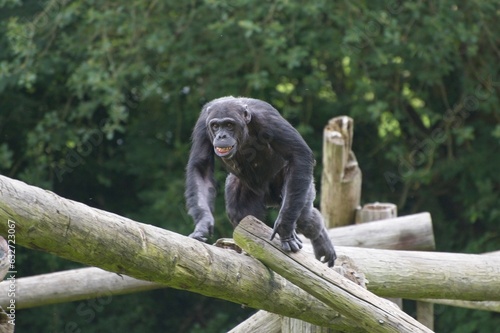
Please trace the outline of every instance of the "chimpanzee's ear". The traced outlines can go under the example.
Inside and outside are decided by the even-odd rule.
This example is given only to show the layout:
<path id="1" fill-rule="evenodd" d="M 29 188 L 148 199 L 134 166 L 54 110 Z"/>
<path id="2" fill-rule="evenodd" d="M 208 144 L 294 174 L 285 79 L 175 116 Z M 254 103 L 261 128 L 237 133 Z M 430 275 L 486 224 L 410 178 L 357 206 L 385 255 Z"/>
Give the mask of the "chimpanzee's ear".
<path id="1" fill-rule="evenodd" d="M 244 119 L 247 125 L 251 120 L 251 113 L 248 107 L 249 106 L 245 104 L 244 107 L 245 110 L 243 114 Z"/>

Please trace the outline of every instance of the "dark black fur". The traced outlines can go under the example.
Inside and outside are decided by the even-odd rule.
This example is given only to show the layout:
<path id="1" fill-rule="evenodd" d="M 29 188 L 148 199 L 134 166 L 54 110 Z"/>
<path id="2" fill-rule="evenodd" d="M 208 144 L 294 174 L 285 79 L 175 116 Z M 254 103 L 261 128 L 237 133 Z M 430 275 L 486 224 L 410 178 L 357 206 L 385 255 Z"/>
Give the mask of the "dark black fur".
<path id="1" fill-rule="evenodd" d="M 217 155 L 230 173 L 227 178 L 225 188 L 226 210 L 229 218 L 235 227 L 246 215 L 252 215 L 262 220 L 266 218 L 266 206 L 280 207 L 278 218 L 275 222 L 273 236 L 279 234 L 283 250 L 296 252 L 303 247 L 294 229 L 302 233 L 312 241 L 316 257 L 332 266 L 336 257 L 333 246 L 328 236 L 320 213 L 313 205 L 315 190 L 313 179 L 314 158 L 311 150 L 297 131 L 269 104 L 260 100 L 245 98 L 223 97 L 207 103 L 203 108 L 193 131 L 192 138 L 193 142 L 187 167 L 186 196 L 188 212 L 195 220 L 195 231 L 189 236 L 204 242 L 213 231 L 213 204 L 215 196 L 214 159 Z"/>

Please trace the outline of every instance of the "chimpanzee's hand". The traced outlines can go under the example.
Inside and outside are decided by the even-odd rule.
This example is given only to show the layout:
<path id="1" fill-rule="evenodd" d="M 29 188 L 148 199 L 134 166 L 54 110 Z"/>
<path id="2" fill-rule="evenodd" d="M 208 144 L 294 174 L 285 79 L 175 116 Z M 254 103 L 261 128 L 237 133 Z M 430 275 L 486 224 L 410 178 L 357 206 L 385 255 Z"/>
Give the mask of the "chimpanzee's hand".
<path id="1" fill-rule="evenodd" d="M 214 224 L 214 220 L 212 216 L 206 216 L 197 222 L 195 226 L 195 230 L 188 236 L 203 242 L 206 242 L 209 236 L 213 235 Z"/>
<path id="2" fill-rule="evenodd" d="M 270 240 L 273 240 L 276 234 L 279 234 L 282 248 L 286 252 L 298 252 L 302 247 L 302 242 L 299 238 L 295 230 L 295 224 L 288 225 L 284 224 L 281 219 L 277 219 L 274 226 L 273 233 Z"/>
<path id="3" fill-rule="evenodd" d="M 332 243 L 328 236 L 326 229 L 323 229 L 317 238 L 310 240 L 313 246 L 314 252 L 316 258 L 324 263 L 327 263 L 329 267 L 333 267 L 334 262 L 337 257 Z"/>

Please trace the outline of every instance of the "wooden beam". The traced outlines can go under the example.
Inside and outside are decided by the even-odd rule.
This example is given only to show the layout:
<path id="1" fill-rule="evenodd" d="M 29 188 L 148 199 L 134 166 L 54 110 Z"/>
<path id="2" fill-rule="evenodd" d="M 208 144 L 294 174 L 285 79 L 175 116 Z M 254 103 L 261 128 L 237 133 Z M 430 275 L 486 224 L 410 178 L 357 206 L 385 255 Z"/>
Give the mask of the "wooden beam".
<path id="1" fill-rule="evenodd" d="M 206 244 L 173 232 L 138 222 L 73 201 L 62 198 L 51 192 L 0 175 L 0 235 L 8 235 L 8 220 L 16 221 L 16 245 L 51 253 L 67 259 L 129 276 L 162 284 L 173 288 L 187 290 L 207 296 L 214 297 L 287 316 L 301 319 L 318 325 L 342 329 L 354 326 L 315 298 L 270 270 L 258 261 L 248 256 Z"/>
<path id="2" fill-rule="evenodd" d="M 18 292 L 16 296 L 18 310 L 22 309 L 51 304 L 74 301 L 107 295 L 119 295 L 161 288 L 165 288 L 165 285 L 145 281 L 132 278 L 125 275 L 120 275 L 97 268 L 84 268 L 15 279 Z M 340 245 L 364 245 L 385 248 L 400 248 L 403 243 L 409 246 L 408 250 L 420 250 L 432 247 L 435 241 L 432 235 L 432 225 L 429 214 L 424 213 L 396 219 L 397 223 L 393 228 L 386 232 L 390 226 L 380 222 L 367 223 L 356 227 L 339 227 L 331 235 L 334 243 Z M 2 281 L 0 285 L 0 306 L 5 307 L 9 301 L 8 295 L 9 281 Z"/>
<path id="3" fill-rule="evenodd" d="M 396 250 L 416 250 L 423 251 L 435 249 L 435 243 L 433 231 L 431 215 L 426 212 L 421 213 L 360 224 L 329 229 L 329 235 L 335 245 L 344 246 L 353 246 L 367 248 L 391 249 Z"/>
<path id="4" fill-rule="evenodd" d="M 333 270 L 301 251 L 293 254 L 282 252 L 279 240 L 271 241 L 270 236 L 273 230 L 254 218 L 248 217 L 242 220 L 234 232 L 234 239 L 239 246 L 250 254 L 263 262 L 271 269 L 314 296 L 347 318 L 359 322 L 360 326 L 368 332 L 433 332 L 402 311 L 392 303 L 371 293 L 355 283 L 341 276 Z"/>
<path id="5" fill-rule="evenodd" d="M 426 250 L 433 250 L 435 247 L 431 216 L 428 212 L 379 221 L 369 222 L 363 224 L 346 226 L 330 229 L 329 232 L 330 237 L 336 246 L 354 246 L 385 249 Z M 265 317 L 269 321 L 280 320 L 280 316 L 261 310 L 247 319 L 252 323 L 260 323 L 261 318 Z M 257 326 L 255 329 L 245 322 L 234 328 L 230 333 L 242 333 L 260 331 Z M 304 243 L 304 250 L 313 253 L 313 250 L 308 239 L 300 236 Z M 319 333 L 325 329 L 318 327 L 314 327 L 315 332 Z"/>
<path id="6" fill-rule="evenodd" d="M 76 269 L 21 278 L 16 279 L 16 285 L 17 293 L 16 297 L 17 309 L 21 309 L 92 298 L 107 297 L 111 296 L 157 289 L 162 288 L 166 285 L 135 279 L 125 275 L 120 275 L 94 267 L 87 267 L 89 268 Z M 9 287 L 8 281 L 2 281 L 0 284 L 0 306 L 5 308 L 9 300 L 7 291 Z"/>
<path id="7" fill-rule="evenodd" d="M 351 259 L 366 276 L 369 282 L 368 289 L 378 295 L 386 297 L 400 297 L 410 299 L 418 299 L 427 298 L 481 301 L 500 301 L 500 257 L 470 254 L 412 251 L 399 251 L 342 247 L 337 247 L 336 251 L 339 256 L 343 255 Z"/>

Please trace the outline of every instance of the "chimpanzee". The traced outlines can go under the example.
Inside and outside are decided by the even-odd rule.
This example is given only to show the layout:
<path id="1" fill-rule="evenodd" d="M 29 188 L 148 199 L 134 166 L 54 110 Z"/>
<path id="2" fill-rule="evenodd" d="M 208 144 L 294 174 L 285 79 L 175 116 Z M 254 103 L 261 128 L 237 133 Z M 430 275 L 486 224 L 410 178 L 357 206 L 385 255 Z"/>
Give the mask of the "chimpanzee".
<path id="1" fill-rule="evenodd" d="M 298 252 L 303 246 L 296 233 L 296 229 L 311 240 L 316 258 L 333 267 L 336 256 L 333 245 L 327 234 L 321 214 L 313 205 L 315 194 L 315 187 L 313 181 L 313 167 L 315 163 L 311 150 L 298 132 L 270 104 L 256 99 L 230 96 L 212 100 L 203 107 L 192 134 L 192 144 L 187 169 L 186 190 L 185 194 L 188 211 L 195 221 L 195 230 L 189 236 L 204 242 L 213 231 L 214 223 L 213 212 L 215 195 L 214 164 L 215 154 L 219 157 L 229 174 L 226 179 L 225 190 L 226 212 L 234 227 L 247 215 L 252 215 L 261 220 L 265 219 L 266 207 L 280 207 L 271 239 L 278 233 L 283 251 Z"/>

